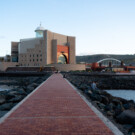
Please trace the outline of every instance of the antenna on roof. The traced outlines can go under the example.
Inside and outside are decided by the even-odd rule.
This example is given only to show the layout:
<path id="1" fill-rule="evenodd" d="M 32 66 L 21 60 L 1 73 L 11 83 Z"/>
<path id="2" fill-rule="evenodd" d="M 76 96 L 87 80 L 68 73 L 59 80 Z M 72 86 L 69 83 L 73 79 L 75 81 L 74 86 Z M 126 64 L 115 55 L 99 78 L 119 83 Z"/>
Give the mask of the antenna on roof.
<path id="1" fill-rule="evenodd" d="M 40 21 L 40 25 L 41 27 L 41 23 Z"/>

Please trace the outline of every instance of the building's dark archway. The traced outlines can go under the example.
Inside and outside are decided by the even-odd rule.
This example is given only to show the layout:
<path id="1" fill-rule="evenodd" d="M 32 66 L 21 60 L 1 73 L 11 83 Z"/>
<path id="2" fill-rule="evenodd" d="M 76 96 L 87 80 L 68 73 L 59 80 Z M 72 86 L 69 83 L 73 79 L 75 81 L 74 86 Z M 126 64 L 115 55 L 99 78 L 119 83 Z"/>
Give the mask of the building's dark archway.
<path id="1" fill-rule="evenodd" d="M 58 64 L 67 64 L 67 57 L 63 54 L 61 54 L 58 58 Z"/>

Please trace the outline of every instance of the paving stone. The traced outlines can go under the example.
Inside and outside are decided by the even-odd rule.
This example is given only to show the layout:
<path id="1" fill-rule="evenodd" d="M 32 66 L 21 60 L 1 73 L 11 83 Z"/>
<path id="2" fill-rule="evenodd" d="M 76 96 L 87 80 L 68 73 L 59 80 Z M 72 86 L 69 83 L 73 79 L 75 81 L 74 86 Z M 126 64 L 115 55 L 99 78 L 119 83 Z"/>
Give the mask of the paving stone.
<path id="1" fill-rule="evenodd" d="M 72 87 L 63 79 L 61 74 L 54 74 L 41 86 L 22 104 L 1 124 L 0 125 L 0 135 L 104 135 L 113 135 L 113 134 L 110 130 L 88 106 Z"/>

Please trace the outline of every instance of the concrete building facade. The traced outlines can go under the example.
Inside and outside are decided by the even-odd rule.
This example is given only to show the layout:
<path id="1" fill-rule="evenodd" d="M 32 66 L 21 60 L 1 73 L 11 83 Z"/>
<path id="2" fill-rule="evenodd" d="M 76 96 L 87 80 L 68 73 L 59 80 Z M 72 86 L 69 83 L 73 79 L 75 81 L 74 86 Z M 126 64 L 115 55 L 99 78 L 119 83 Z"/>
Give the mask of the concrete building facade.
<path id="1" fill-rule="evenodd" d="M 51 66 L 55 66 L 59 71 L 59 69 L 62 70 L 65 68 L 66 71 L 71 70 L 85 70 L 85 66 L 76 64 L 75 47 L 75 41 L 76 41 L 75 37 L 71 36 L 68 36 L 52 32 L 48 30 L 45 30 L 41 25 L 35 30 L 36 34 L 36 38 L 20 39 L 20 42 L 12 42 L 11 45 L 11 62 L 16 62 L 18 67 L 44 67 L 49 65 Z M 61 67 L 62 65 L 63 67 L 63 68 Z"/>
<path id="2" fill-rule="evenodd" d="M 18 62 L 19 66 L 45 66 L 49 64 L 58 64 L 56 63 L 63 64 L 74 64 L 76 63 L 75 54 L 75 37 L 67 36 L 49 31 L 50 30 L 44 30 L 44 28 L 40 26 L 35 30 L 36 34 L 36 38 L 22 39 L 21 38 L 20 42 L 12 42 L 11 45 L 11 58 L 12 62 Z"/>

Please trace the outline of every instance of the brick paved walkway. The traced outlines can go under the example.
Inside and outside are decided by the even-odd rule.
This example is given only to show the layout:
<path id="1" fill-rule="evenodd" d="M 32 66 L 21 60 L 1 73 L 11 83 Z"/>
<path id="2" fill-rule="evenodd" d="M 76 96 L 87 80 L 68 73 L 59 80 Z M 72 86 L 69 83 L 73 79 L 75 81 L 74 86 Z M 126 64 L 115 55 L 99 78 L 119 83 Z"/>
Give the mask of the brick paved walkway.
<path id="1" fill-rule="evenodd" d="M 105 125 L 88 106 L 72 87 L 64 80 L 60 74 L 54 74 L 29 97 L 26 101 L 22 104 L 1 124 L 0 125 L 0 135 L 113 135 L 113 134 Z"/>

